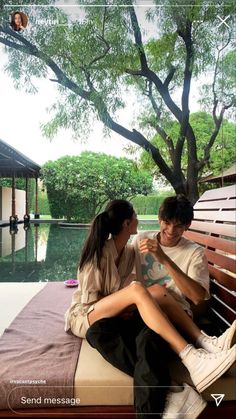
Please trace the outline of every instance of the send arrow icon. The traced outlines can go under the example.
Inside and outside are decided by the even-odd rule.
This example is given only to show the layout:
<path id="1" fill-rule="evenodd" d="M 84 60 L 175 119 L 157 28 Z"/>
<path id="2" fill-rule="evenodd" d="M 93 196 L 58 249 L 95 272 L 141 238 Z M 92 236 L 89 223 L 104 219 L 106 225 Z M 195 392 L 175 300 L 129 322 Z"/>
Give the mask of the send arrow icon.
<path id="1" fill-rule="evenodd" d="M 218 407 L 223 399 L 225 395 L 226 394 L 211 394 L 211 395 L 214 399 L 216 403 L 217 408 Z"/>

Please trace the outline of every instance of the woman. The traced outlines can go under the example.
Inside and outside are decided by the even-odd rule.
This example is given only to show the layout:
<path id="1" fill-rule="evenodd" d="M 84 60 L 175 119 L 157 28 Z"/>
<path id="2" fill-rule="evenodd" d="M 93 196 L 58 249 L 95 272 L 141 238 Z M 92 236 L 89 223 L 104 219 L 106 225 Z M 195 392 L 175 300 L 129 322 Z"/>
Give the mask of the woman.
<path id="1" fill-rule="evenodd" d="M 79 267 L 79 275 L 80 285 L 78 290 L 74 293 L 72 303 L 66 314 L 66 330 L 71 329 L 72 333 L 80 337 L 85 337 L 86 332 L 90 326 L 99 319 L 118 316 L 134 305 L 137 309 L 146 325 L 168 342 L 171 347 L 179 356 L 189 371 L 193 382 L 200 393 L 223 374 L 236 361 L 236 345 L 230 349 L 224 350 L 218 346 L 218 352 L 212 353 L 202 349 L 196 349 L 183 338 L 171 323 L 148 290 L 143 286 L 141 277 L 131 283 L 131 272 L 136 261 L 134 249 L 127 243 L 131 235 L 137 233 L 138 219 L 131 204 L 124 200 L 114 200 L 109 203 L 104 211 L 93 220 L 90 233 L 83 249 Z M 185 330 L 192 339 L 198 339 L 202 333 L 193 323 L 183 311 L 181 319 L 184 323 Z M 229 331 L 223 335 L 223 340 L 228 340 Z M 179 305 L 173 300 L 173 305 L 175 308 Z M 211 342 L 212 337 L 203 336 Z M 166 298 L 172 299 L 165 291 Z"/>
<path id="2" fill-rule="evenodd" d="M 11 22 L 10 24 L 13 30 L 19 32 L 21 32 L 25 30 L 26 24 L 24 25 L 23 19 L 23 15 L 22 12 L 17 12 L 19 11 L 15 12 L 11 15 Z M 24 15 L 25 17 L 26 19 L 26 15 Z"/>

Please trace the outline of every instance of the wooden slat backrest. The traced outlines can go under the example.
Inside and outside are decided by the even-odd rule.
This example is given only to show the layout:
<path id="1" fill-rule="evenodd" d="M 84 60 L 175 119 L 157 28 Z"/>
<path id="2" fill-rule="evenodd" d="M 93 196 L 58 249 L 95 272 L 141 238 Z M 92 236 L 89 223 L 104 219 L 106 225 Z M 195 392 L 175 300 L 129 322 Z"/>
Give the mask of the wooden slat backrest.
<path id="1" fill-rule="evenodd" d="M 196 210 L 194 211 L 195 219 L 202 220 L 208 220 L 216 222 L 220 221 L 233 223 L 234 222 L 236 221 L 235 218 L 235 214 L 232 208 L 229 212 L 229 210 L 226 210 L 226 211 L 222 209 L 217 211 L 215 210 L 208 211 L 210 210 L 199 211 L 201 210 Z"/>
<path id="2" fill-rule="evenodd" d="M 198 202 L 210 201 L 210 200 L 214 201 L 218 200 L 227 199 L 225 200 L 236 198 L 236 194 L 235 185 L 233 185 L 229 186 L 215 189 L 212 189 L 205 191 L 203 195 L 199 198 Z"/>
<path id="3" fill-rule="evenodd" d="M 188 230 L 185 234 L 185 235 L 189 240 L 196 241 L 199 243 L 203 244 L 204 246 L 214 248 L 227 252 L 227 253 L 236 254 L 236 241 L 228 240 L 206 234 L 195 232 Z"/>
<path id="4" fill-rule="evenodd" d="M 236 317 L 236 185 L 229 186 L 206 191 L 199 199 L 194 207 L 194 219 L 189 230 L 185 233 L 185 237 L 200 244 L 205 247 L 205 251 L 209 264 L 209 269 L 211 281 L 211 292 L 212 296 L 211 303 L 211 311 L 219 318 L 229 325 Z"/>
<path id="5" fill-rule="evenodd" d="M 234 198 L 235 199 L 226 200 L 226 199 L 211 201 L 199 201 L 194 205 L 194 209 L 196 210 L 201 209 L 199 210 L 203 210 L 226 209 L 235 209 L 236 207 L 236 199 Z"/>
<path id="6" fill-rule="evenodd" d="M 232 259 L 226 256 L 220 254 L 215 251 L 207 249 L 206 248 L 205 253 L 209 262 L 222 268 L 233 273 L 236 273 L 236 266 L 235 259 Z M 232 279 L 232 283 L 233 282 L 236 280 Z"/>
<path id="7" fill-rule="evenodd" d="M 206 232 L 210 233 L 211 234 L 215 234 L 221 236 L 226 236 L 234 238 L 235 236 L 235 227 L 230 224 L 216 223 L 210 222 L 212 223 L 201 221 L 202 222 L 197 221 L 193 221 L 191 225 L 191 230 Z"/>

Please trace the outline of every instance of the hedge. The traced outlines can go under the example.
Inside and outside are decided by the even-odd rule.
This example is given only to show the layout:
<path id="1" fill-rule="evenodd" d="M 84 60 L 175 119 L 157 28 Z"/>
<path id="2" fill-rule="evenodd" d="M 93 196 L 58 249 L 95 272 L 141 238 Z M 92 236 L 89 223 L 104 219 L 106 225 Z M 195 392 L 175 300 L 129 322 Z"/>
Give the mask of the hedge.
<path id="1" fill-rule="evenodd" d="M 165 198 L 165 197 L 170 196 L 175 194 L 171 191 L 164 191 L 166 192 L 161 192 L 154 194 L 150 194 L 146 196 L 142 195 L 138 195 L 135 197 L 131 199 L 132 204 L 134 207 L 137 214 L 147 215 L 151 215 L 158 214 L 159 209 L 160 205 Z"/>

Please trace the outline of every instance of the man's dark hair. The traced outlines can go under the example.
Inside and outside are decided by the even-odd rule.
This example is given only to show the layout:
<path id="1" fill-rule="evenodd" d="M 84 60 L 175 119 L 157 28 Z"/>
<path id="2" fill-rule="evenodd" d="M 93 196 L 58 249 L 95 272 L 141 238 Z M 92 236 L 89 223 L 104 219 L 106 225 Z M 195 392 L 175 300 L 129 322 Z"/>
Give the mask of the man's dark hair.
<path id="1" fill-rule="evenodd" d="M 185 225 L 190 223 L 193 219 L 194 214 L 193 213 L 193 207 L 190 201 L 186 197 L 186 196 L 182 194 L 178 194 L 178 195 L 165 198 L 160 207 L 159 212 L 159 219 L 165 221 L 171 221 L 175 220 Z"/>

